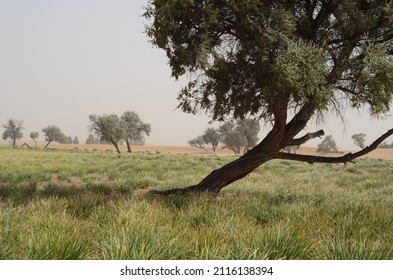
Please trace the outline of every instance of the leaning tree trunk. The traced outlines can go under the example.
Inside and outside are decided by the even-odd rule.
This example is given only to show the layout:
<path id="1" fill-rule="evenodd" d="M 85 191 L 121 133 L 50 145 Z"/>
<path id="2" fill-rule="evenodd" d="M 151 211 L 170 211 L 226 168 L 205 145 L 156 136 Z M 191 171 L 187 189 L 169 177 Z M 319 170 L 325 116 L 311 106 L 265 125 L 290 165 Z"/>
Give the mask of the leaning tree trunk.
<path id="1" fill-rule="evenodd" d="M 132 153 L 131 146 L 129 140 L 126 140 L 126 142 L 128 153 Z"/>
<path id="2" fill-rule="evenodd" d="M 110 140 L 110 141 L 114 146 L 115 147 L 118 154 L 121 154 L 121 152 L 116 141 Z"/>
<path id="3" fill-rule="evenodd" d="M 280 151 L 280 139 L 277 137 L 267 137 L 272 142 L 266 141 L 266 138 L 258 145 L 239 158 L 229 163 L 218 169 L 213 171 L 199 183 L 195 185 L 183 188 L 178 188 L 166 190 L 152 190 L 151 193 L 156 194 L 168 195 L 175 194 L 183 194 L 191 192 L 204 193 L 209 193 L 215 195 L 219 193 L 221 189 L 234 182 L 248 175 L 258 167 L 264 163 L 274 158 L 276 154 Z"/>
<path id="4" fill-rule="evenodd" d="M 51 140 L 49 141 L 48 142 L 45 146 L 44 149 L 48 147 L 48 146 L 52 141 Z"/>

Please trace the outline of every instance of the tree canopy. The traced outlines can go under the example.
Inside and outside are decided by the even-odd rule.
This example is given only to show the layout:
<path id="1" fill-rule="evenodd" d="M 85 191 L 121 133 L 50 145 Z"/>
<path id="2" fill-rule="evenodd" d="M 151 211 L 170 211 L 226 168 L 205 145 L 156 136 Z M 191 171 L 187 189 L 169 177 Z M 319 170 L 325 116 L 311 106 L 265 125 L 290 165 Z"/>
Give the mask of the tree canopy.
<path id="1" fill-rule="evenodd" d="M 8 139 L 8 138 L 12 140 L 13 147 L 15 148 L 17 139 L 21 139 L 23 137 L 23 133 L 21 132 L 23 128 L 23 122 L 21 121 L 17 121 L 16 119 L 12 118 L 10 119 L 8 119 L 7 123 L 3 125 L 3 126 L 5 130 L 3 133 L 2 137 L 4 140 Z"/>
<path id="2" fill-rule="evenodd" d="M 173 77 L 178 78 L 185 75 L 191 78 L 189 83 L 179 91 L 179 109 L 189 113 L 205 111 L 215 120 L 224 120 L 230 118 L 242 119 L 252 117 L 270 122 L 272 128 L 262 140 L 244 156 L 213 172 L 197 184 L 181 191 L 205 191 L 216 193 L 225 186 L 245 176 L 270 159 L 281 158 L 311 162 L 346 162 L 376 147 L 379 142 L 393 133 L 389 131 L 367 148 L 358 153 L 336 159 L 297 155 L 279 152 L 285 147 L 304 142 L 319 134 L 310 133 L 296 139 L 312 118 L 334 111 L 341 114 L 346 105 L 356 108 L 368 107 L 371 114 L 379 116 L 388 113 L 393 97 L 393 1 L 369 0 L 307 0 L 303 1 L 283 0 L 227 0 L 211 1 L 150 0 L 146 8 L 145 17 L 150 21 L 145 31 L 152 43 L 166 52 Z"/>
<path id="3" fill-rule="evenodd" d="M 145 141 L 145 135 L 149 136 L 151 131 L 151 125 L 143 122 L 137 113 L 130 111 L 125 111 L 120 118 L 121 122 L 121 125 L 124 130 L 124 138 L 126 142 L 127 146 L 128 152 L 131 152 L 131 145 L 144 145 Z"/>
<path id="4" fill-rule="evenodd" d="M 105 114 L 100 116 L 96 115 L 89 115 L 89 119 L 91 123 L 89 127 L 89 130 L 96 133 L 100 138 L 101 141 L 107 141 L 113 144 L 119 154 L 121 153 L 119 148 L 118 143 L 123 138 L 124 134 L 124 130 L 121 126 L 120 119 L 117 115 L 114 114 L 108 115 Z"/>
<path id="5" fill-rule="evenodd" d="M 50 125 L 42 129 L 42 133 L 43 132 L 45 137 L 45 141 L 48 141 L 44 148 L 47 148 L 50 143 L 54 141 L 60 142 L 64 140 L 66 137 L 62 132 L 60 128 L 54 125 Z"/>
<path id="6" fill-rule="evenodd" d="M 365 140 L 366 134 L 362 133 L 357 133 L 359 134 L 355 134 L 351 137 L 353 140 L 355 145 L 359 146 L 361 149 L 365 148 Z"/>

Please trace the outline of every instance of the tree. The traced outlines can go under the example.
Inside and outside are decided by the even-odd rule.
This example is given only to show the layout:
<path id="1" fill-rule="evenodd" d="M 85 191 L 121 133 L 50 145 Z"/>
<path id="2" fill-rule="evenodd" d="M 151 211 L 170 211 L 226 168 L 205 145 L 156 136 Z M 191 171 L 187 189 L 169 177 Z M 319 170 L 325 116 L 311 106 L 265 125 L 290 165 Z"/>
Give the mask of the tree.
<path id="1" fill-rule="evenodd" d="M 135 112 L 127 111 L 121 116 L 121 125 L 124 130 L 124 140 L 126 141 L 128 152 L 131 153 L 131 145 L 144 145 L 145 141 L 145 135 L 149 136 L 151 131 L 151 125 L 143 122 Z"/>
<path id="2" fill-rule="evenodd" d="M 207 150 L 204 145 L 205 143 L 205 142 L 202 136 L 198 136 L 198 137 L 192 139 L 188 141 L 188 144 L 191 146 L 199 148 L 204 150 L 207 151 Z"/>
<path id="3" fill-rule="evenodd" d="M 222 144 L 222 148 L 224 149 L 226 148 L 232 151 L 236 154 L 240 154 L 241 150 L 242 147 L 246 145 L 247 141 L 247 139 L 245 135 L 238 128 L 233 120 L 232 121 L 226 122 L 222 125 L 220 126 L 218 130 L 220 135 L 220 141 Z"/>
<path id="4" fill-rule="evenodd" d="M 118 143 L 124 136 L 124 131 L 121 125 L 120 120 L 118 116 L 114 114 L 108 115 L 105 114 L 101 116 L 93 115 L 88 116 L 91 123 L 89 127 L 89 130 L 96 133 L 100 138 L 101 141 L 107 141 L 111 143 L 116 149 L 119 154 L 121 153 L 119 148 Z"/>
<path id="5" fill-rule="evenodd" d="M 378 148 L 382 148 L 387 149 L 393 148 L 393 142 L 390 144 L 386 143 L 388 142 L 385 142 L 381 143 L 378 147 Z"/>
<path id="6" fill-rule="evenodd" d="M 22 138 L 23 137 L 23 133 L 21 132 L 23 128 L 23 121 L 17 121 L 16 119 L 12 118 L 10 119 L 8 119 L 7 123 L 3 125 L 3 126 L 5 130 L 3 133 L 2 137 L 4 140 L 11 139 L 12 141 L 13 148 L 17 147 L 16 146 L 16 140 L 18 140 Z"/>
<path id="7" fill-rule="evenodd" d="M 60 142 L 64 140 L 66 137 L 57 126 L 53 125 L 50 125 L 42 129 L 42 133 L 43 132 L 45 137 L 45 141 L 48 141 L 44 148 L 47 148 L 50 143 L 54 141 Z"/>
<path id="8" fill-rule="evenodd" d="M 365 140 L 366 134 L 362 133 L 358 133 L 360 134 L 355 134 L 351 137 L 353 140 L 355 145 L 359 146 L 362 149 L 366 148 L 365 147 Z"/>
<path id="9" fill-rule="evenodd" d="M 74 144 L 79 144 L 79 140 L 77 136 L 75 136 L 72 142 Z"/>
<path id="10" fill-rule="evenodd" d="M 393 97 L 393 1 L 341 0 L 311 0 L 300 1 L 284 0 L 274 1 L 266 0 L 206 1 L 150 0 L 143 15 L 150 21 L 145 31 L 152 44 L 164 50 L 168 58 L 173 77 L 177 79 L 185 75 L 192 80 L 181 90 L 178 97 L 180 109 L 188 113 L 206 112 L 214 120 L 223 120 L 228 117 L 238 119 L 253 117 L 269 122 L 271 128 L 263 139 L 245 155 L 212 172 L 196 185 L 157 193 L 167 194 L 191 192 L 207 192 L 216 194 L 224 187 L 245 176 L 267 161 L 278 158 L 298 161 L 335 163 L 350 161 L 374 149 L 386 138 L 393 134 L 393 128 L 384 134 L 368 147 L 356 153 L 335 157 L 312 156 L 280 152 L 287 146 L 304 144 L 313 134 L 299 135 L 313 118 L 335 110 L 338 114 L 343 110 L 341 104 L 348 104 L 355 108 L 368 106 L 371 115 L 383 115 L 389 112 Z"/>
<path id="11" fill-rule="evenodd" d="M 39 136 L 39 132 L 31 132 L 30 134 L 30 138 L 35 142 L 35 146 L 37 146 L 37 140 Z"/>
<path id="12" fill-rule="evenodd" d="M 338 148 L 335 141 L 331 135 L 329 135 L 325 137 L 325 139 L 316 147 L 318 147 L 317 150 L 318 153 L 322 152 L 323 153 L 337 152 L 338 150 Z"/>
<path id="13" fill-rule="evenodd" d="M 88 137 L 85 142 L 87 144 L 100 144 L 100 139 L 98 138 L 93 134 L 89 134 Z"/>
<path id="14" fill-rule="evenodd" d="M 260 131 L 260 126 L 258 121 L 254 119 L 241 119 L 237 121 L 237 130 L 245 136 L 246 140 L 244 148 L 244 153 L 248 152 L 249 149 L 254 147 L 257 144 L 258 140 L 258 134 Z"/>
<path id="15" fill-rule="evenodd" d="M 203 134 L 202 137 L 204 143 L 208 145 L 210 144 L 212 146 L 213 152 L 215 152 L 217 147 L 219 144 L 219 142 L 220 136 L 216 129 L 212 128 L 207 128 Z"/>

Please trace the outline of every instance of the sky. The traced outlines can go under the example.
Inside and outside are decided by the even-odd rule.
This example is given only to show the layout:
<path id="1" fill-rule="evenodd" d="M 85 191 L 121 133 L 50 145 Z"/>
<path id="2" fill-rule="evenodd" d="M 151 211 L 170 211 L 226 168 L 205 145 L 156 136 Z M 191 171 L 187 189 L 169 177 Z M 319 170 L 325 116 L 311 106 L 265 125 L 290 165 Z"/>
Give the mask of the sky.
<path id="1" fill-rule="evenodd" d="M 40 140 L 44 140 L 41 129 L 49 125 L 57 125 L 67 136 L 78 137 L 80 142 L 84 142 L 89 134 L 88 127 L 90 114 L 121 114 L 126 111 L 136 111 L 144 122 L 152 124 L 152 133 L 146 140 L 147 145 L 187 145 L 187 141 L 201 134 L 209 125 L 209 118 L 203 113 L 196 115 L 186 114 L 176 108 L 178 104 L 176 98 L 179 91 L 186 82 L 186 78 L 177 81 L 172 78 L 164 51 L 153 47 L 144 33 L 145 20 L 142 15 L 148 0 L 0 0 L 0 134 L 3 126 L 10 117 L 23 121 L 25 140 L 33 130 L 40 132 Z M 341 149 L 356 149 L 350 137 L 354 134 L 362 132 L 366 134 L 366 145 L 393 126 L 393 114 L 380 121 L 369 116 L 367 111 L 355 112 L 348 110 L 345 115 L 346 125 L 330 113 L 324 123 L 310 124 L 303 133 L 324 129 L 327 135 L 332 135 Z M 316 146 L 322 139 L 308 142 L 308 146 Z M 266 133 L 266 127 L 261 134 Z M 389 144 L 393 139 L 388 139 Z"/>

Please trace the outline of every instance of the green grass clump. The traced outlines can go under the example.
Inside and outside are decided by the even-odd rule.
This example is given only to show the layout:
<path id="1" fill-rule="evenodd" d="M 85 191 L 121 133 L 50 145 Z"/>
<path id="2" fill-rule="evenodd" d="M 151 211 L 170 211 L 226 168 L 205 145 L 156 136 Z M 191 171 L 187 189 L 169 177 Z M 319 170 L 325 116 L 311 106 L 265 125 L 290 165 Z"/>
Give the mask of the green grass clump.
<path id="1" fill-rule="evenodd" d="M 109 152 L 72 150 L 7 149 L 0 148 L 0 259 L 280 259 L 393 259 L 393 163 L 385 160 L 363 159 L 350 166 L 318 164 L 311 165 L 286 161 L 270 161 L 245 178 L 224 189 L 218 197 L 199 195 L 160 197 L 139 194 L 145 189 L 160 189 L 193 185 L 213 170 L 232 160 L 236 156 L 212 156 L 164 154 L 160 153 L 137 153 L 117 155 Z"/>

